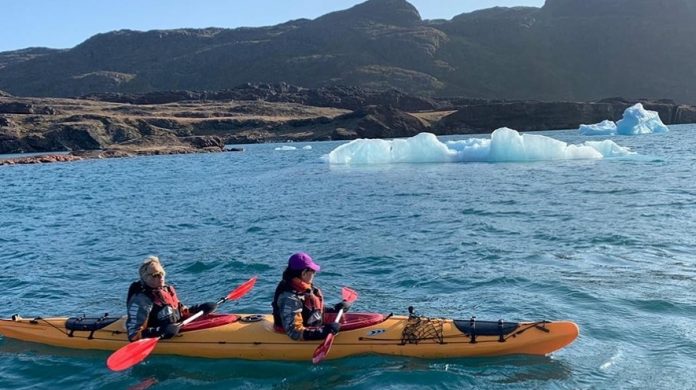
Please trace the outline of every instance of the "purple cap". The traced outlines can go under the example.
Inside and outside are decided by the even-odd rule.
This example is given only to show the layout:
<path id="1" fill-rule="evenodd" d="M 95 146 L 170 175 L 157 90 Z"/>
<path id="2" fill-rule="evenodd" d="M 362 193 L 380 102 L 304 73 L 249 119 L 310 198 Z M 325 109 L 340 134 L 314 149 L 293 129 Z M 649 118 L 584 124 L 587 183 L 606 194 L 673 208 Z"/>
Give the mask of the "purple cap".
<path id="1" fill-rule="evenodd" d="M 318 264 L 314 263 L 312 258 L 308 254 L 303 252 L 293 254 L 288 261 L 288 268 L 295 270 L 303 270 L 308 268 L 313 270 L 317 273 L 320 269 L 320 266 Z"/>

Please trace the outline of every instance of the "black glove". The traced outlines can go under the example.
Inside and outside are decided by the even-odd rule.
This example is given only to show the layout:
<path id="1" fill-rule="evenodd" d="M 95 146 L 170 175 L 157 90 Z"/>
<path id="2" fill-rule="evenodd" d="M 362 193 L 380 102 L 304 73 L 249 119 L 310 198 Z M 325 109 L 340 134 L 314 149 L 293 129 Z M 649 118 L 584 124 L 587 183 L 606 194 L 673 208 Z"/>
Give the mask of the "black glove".
<path id="1" fill-rule="evenodd" d="M 303 332 L 303 337 L 302 335 L 303 340 L 322 340 L 326 338 L 330 333 L 335 334 L 340 330 L 340 325 L 337 323 L 328 323 L 330 324 L 325 324 L 322 328 L 306 329 Z"/>
<path id="2" fill-rule="evenodd" d="M 334 335 L 338 333 L 340 329 L 340 325 L 339 323 L 331 322 L 332 323 L 325 324 L 322 329 L 322 333 L 324 337 L 328 336 L 329 333 L 334 334 Z"/>
<path id="3" fill-rule="evenodd" d="M 189 309 L 189 314 L 193 315 L 194 314 L 200 311 L 204 311 L 204 314 L 208 314 L 214 312 L 218 307 L 217 303 L 213 302 L 207 302 L 191 306 Z"/>
<path id="4" fill-rule="evenodd" d="M 161 333 L 161 338 L 164 339 L 169 339 L 175 336 L 179 333 L 181 326 L 180 324 L 167 324 L 163 329 Z"/>
<path id="5" fill-rule="evenodd" d="M 323 329 L 306 329 L 303 331 L 302 338 L 304 340 L 321 340 L 325 338 L 323 334 Z"/>
<path id="6" fill-rule="evenodd" d="M 349 311 L 350 308 L 352 304 L 350 302 L 344 301 L 342 301 L 338 303 L 334 306 L 335 313 L 342 309 L 344 313 Z"/>
<path id="7" fill-rule="evenodd" d="M 165 326 L 145 328 L 142 333 L 142 338 L 150 338 L 159 337 L 163 339 L 169 339 L 177 335 L 180 329 L 181 325 L 177 324 L 169 324 Z"/>
<path id="8" fill-rule="evenodd" d="M 144 338 L 151 338 L 160 337 L 160 328 L 158 327 L 151 327 L 143 330 L 141 334 L 143 339 Z"/>

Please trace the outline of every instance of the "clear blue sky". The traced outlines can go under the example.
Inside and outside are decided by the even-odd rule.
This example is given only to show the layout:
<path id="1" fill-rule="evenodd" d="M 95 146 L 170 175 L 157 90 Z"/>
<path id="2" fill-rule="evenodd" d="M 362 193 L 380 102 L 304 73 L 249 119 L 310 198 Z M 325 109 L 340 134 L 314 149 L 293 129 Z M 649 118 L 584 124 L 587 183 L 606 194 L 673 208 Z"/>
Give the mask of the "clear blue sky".
<path id="1" fill-rule="evenodd" d="M 327 13 L 348 8 L 364 0 L 119 0 L 5 0 L 0 3 L 0 52 L 30 47 L 71 48 L 96 34 L 122 29 L 140 30 L 213 27 L 232 28 L 244 26 L 252 27 L 273 25 L 294 19 L 305 18 L 312 19 Z M 410 0 L 424 19 L 449 19 L 458 14 L 495 6 L 530 6 L 541 7 L 545 0 Z"/>

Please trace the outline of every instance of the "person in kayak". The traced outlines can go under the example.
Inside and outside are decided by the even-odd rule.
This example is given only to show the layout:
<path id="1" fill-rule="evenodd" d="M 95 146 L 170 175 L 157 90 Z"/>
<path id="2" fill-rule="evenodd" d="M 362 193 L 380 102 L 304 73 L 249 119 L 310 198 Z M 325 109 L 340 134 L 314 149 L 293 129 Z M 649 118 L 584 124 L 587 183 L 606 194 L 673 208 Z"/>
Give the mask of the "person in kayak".
<path id="1" fill-rule="evenodd" d="M 165 271 L 158 257 L 154 256 L 148 256 L 139 267 L 140 280 L 132 283 L 128 291 L 127 304 L 128 316 L 126 324 L 129 341 L 135 341 L 142 338 L 159 337 L 166 339 L 173 337 L 179 332 L 180 326 L 179 322 L 191 315 L 201 311 L 207 314 L 217 310 L 217 304 L 213 302 L 208 302 L 198 305 L 187 307 L 180 302 L 173 286 L 165 284 Z"/>
<path id="2" fill-rule="evenodd" d="M 274 325 L 276 330 L 284 332 L 292 339 L 297 341 L 304 340 L 322 340 L 330 333 L 337 334 L 341 326 L 337 323 L 323 324 L 323 312 L 336 312 L 341 309 L 347 311 L 350 307 L 350 303 L 344 301 L 328 308 L 324 306 L 323 296 L 319 288 L 313 285 L 314 276 L 321 269 L 308 254 L 301 252 L 293 254 L 289 259 L 287 267 L 284 272 L 283 276 L 276 289 L 272 305 L 273 309 Z"/>

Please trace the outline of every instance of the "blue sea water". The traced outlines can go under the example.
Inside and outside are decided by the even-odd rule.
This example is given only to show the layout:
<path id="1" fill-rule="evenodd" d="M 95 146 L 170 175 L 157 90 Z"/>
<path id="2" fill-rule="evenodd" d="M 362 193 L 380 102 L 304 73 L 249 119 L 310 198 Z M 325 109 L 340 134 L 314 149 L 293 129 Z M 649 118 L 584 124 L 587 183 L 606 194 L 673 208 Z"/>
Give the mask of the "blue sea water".
<path id="1" fill-rule="evenodd" d="M 572 345 L 547 357 L 512 356 L 496 358 L 427 360 L 371 356 L 326 361 L 321 364 L 155 357 L 123 373 L 111 373 L 104 364 L 108 353 L 53 348 L 0 337 L 0 388 L 265 388 L 288 389 L 323 388 L 443 388 L 685 388 L 696 386 L 695 268 L 696 262 L 696 185 L 694 181 L 696 125 L 671 126 L 668 134 L 611 137 L 618 144 L 639 153 L 625 158 L 521 163 L 474 163 L 331 166 L 319 158 L 342 143 L 300 143 L 297 150 L 274 150 L 278 145 L 247 145 L 245 152 L 113 159 L 39 165 L 0 167 L 0 315 L 45 316 L 123 314 L 128 284 L 137 278 L 137 264 L 150 253 L 160 256 L 183 301 L 193 304 L 218 298 L 252 276 L 260 277 L 254 290 L 236 304 L 226 304 L 225 310 L 242 312 L 269 312 L 273 291 L 290 253 L 307 250 L 323 268 L 317 279 L 331 302 L 339 299 L 340 286 L 348 285 L 361 294 L 353 310 L 405 314 L 409 305 L 422 315 L 497 320 L 571 319 L 580 325 L 581 335 Z M 578 143 L 591 139 L 567 130 L 541 133 L 567 142 Z"/>

